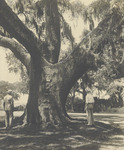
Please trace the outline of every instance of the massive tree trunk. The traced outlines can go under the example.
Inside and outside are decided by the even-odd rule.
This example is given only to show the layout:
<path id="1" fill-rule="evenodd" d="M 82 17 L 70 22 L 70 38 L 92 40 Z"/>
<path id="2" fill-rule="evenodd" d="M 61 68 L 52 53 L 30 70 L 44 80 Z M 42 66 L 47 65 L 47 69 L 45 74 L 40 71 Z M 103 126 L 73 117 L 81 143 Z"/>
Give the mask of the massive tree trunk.
<path id="1" fill-rule="evenodd" d="M 46 8 L 46 18 L 47 23 L 50 23 L 50 28 L 48 27 L 47 33 L 49 37 L 48 38 L 47 44 L 39 40 L 18 18 L 7 5 L 4 0 L 0 0 L 0 23 L 3 27 L 27 49 L 25 50 L 22 48 L 20 51 L 11 45 L 12 44 L 9 40 L 8 42 L 10 45 L 7 46 L 16 54 L 14 55 L 18 58 L 24 58 L 20 59 L 26 67 L 29 75 L 30 81 L 29 97 L 26 109 L 27 109 L 26 114 L 26 120 L 28 124 L 35 124 L 41 122 L 43 127 L 45 127 L 50 124 L 51 125 L 58 125 L 65 124 L 69 121 L 66 114 L 65 107 L 66 99 L 70 90 L 76 81 L 86 72 L 91 69 L 96 69 L 96 61 L 97 57 L 95 57 L 94 52 L 98 53 L 101 44 L 108 35 L 109 31 L 108 30 L 113 16 L 110 14 L 99 24 L 97 28 L 93 30 L 90 34 L 85 37 L 73 51 L 68 57 L 61 62 L 57 63 L 60 49 L 60 32 L 58 16 L 57 2 L 56 0 L 50 1 L 52 0 L 47 0 L 48 4 L 49 2 L 48 8 Z M 120 21 L 121 17 L 117 24 L 113 25 L 113 28 L 116 28 L 120 26 L 124 23 L 124 20 Z M 4 43 L 3 38 L 3 36 L 0 40 L 1 46 L 7 47 Z M 28 56 L 30 53 L 30 61 L 26 62 L 27 57 L 26 56 L 26 52 L 28 52 Z M 92 52 L 90 49 L 91 45 L 88 44 L 91 37 L 92 39 Z M 23 53 L 22 55 L 22 51 L 27 51 Z M 47 9 L 50 7 L 52 9 Z M 58 27 L 56 31 L 56 27 Z"/>
<path id="2" fill-rule="evenodd" d="M 75 60 L 70 54 L 70 59 L 66 60 L 63 61 L 63 62 L 55 64 L 51 64 L 45 61 L 46 60 L 42 61 L 43 69 L 42 76 L 41 89 L 40 93 L 39 100 L 40 105 L 39 106 L 40 114 L 42 118 L 42 121 L 45 122 L 44 124 L 48 123 L 53 124 L 60 124 L 64 123 L 68 121 L 67 115 L 65 109 L 65 105 L 66 99 L 70 90 L 79 77 L 88 70 L 95 66 L 95 63 L 93 63 L 95 58 L 94 55 L 84 50 L 82 53 L 76 51 L 78 51 L 76 48 L 73 56 L 77 56 L 76 53 L 83 54 L 80 56 L 82 56 L 80 60 Z M 74 67 L 69 66 L 72 64 L 75 64 Z M 76 63 L 76 61 L 79 61 L 79 64 Z M 87 58 L 88 56 L 89 60 Z M 79 65 L 80 63 L 80 67 Z M 79 71 L 80 69 L 80 73 Z"/>

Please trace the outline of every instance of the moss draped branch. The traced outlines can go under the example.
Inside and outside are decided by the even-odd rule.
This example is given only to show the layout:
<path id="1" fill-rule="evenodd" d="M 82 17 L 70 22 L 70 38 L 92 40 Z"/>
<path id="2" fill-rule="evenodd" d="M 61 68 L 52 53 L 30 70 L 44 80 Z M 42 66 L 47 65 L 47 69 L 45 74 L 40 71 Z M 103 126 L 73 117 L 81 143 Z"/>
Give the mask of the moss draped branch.
<path id="1" fill-rule="evenodd" d="M 101 53 L 102 49 L 100 47 L 103 42 L 104 44 L 104 40 L 109 38 L 107 37 L 114 34 L 113 30 L 120 30 L 120 32 L 123 24 L 124 26 L 124 17 L 119 14 L 115 14 L 110 12 L 99 24 L 95 29 L 82 39 L 82 40 L 68 57 L 64 60 L 59 65 L 61 72 L 63 72 L 63 78 L 65 79 L 63 83 L 62 84 L 62 89 L 64 89 L 62 93 L 60 94 L 67 93 L 67 95 L 69 91 L 76 81 L 86 72 L 90 69 L 92 70 L 97 68 L 97 60 L 101 58 L 98 57 L 98 53 Z M 118 17 L 118 22 L 114 23 L 113 25 L 112 20 L 112 19 L 116 17 Z M 92 45 L 90 45 L 90 41 L 92 37 Z M 92 50 L 91 48 L 92 46 Z M 62 71 L 61 69 L 62 67 Z M 65 92 L 66 91 L 68 92 Z"/>
<path id="2" fill-rule="evenodd" d="M 31 55 L 33 59 L 33 57 L 35 57 L 34 59 L 38 57 L 41 52 L 43 44 L 43 42 L 36 37 L 34 33 L 27 28 L 17 16 L 7 4 L 5 1 L 6 0 L 1 0 L 0 3 L 0 25 L 4 27 L 3 28 L 22 44 L 27 50 Z"/>

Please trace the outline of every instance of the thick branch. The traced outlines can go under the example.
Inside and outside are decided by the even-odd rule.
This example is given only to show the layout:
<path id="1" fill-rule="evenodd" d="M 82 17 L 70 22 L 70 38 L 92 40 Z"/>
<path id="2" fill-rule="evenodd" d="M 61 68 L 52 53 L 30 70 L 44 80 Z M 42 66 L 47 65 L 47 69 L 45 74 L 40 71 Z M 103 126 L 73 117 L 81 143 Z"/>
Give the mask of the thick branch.
<path id="1" fill-rule="evenodd" d="M 124 24 L 124 20 L 122 16 L 119 14 L 108 14 L 104 20 L 100 22 L 100 23 L 96 29 L 95 29 L 85 37 L 84 38 L 74 50 L 69 57 L 64 60 L 61 65 L 61 67 L 64 73 L 63 76 L 65 79 L 65 80 L 62 84 L 62 89 L 64 89 L 62 93 L 61 94 L 65 93 L 66 90 L 67 95 L 69 91 L 75 82 L 86 72 L 90 69 L 94 69 L 98 66 L 96 66 L 97 61 L 96 60 L 98 59 L 94 53 L 97 53 L 101 51 L 100 46 L 107 37 L 111 34 L 111 35 L 115 33 L 113 31 L 118 28 L 120 28 L 120 26 Z M 113 25 L 112 20 L 115 16 L 116 17 L 118 18 L 118 22 L 117 22 L 114 24 Z M 94 45 L 90 46 L 89 40 L 90 42 L 90 38 L 92 38 L 92 44 Z M 92 49 L 89 48 L 93 47 L 92 48 Z"/>
<path id="2" fill-rule="evenodd" d="M 117 79 L 122 78 L 124 77 L 124 59 L 118 66 L 116 72 L 117 70 L 117 78 L 116 76 Z"/>
<path id="3" fill-rule="evenodd" d="M 61 93 L 62 95 L 66 95 L 64 96 L 66 97 L 72 87 L 77 80 L 85 73 L 89 70 L 92 69 L 90 70 L 95 70 L 96 68 L 96 62 L 95 58 L 96 59 L 94 54 L 90 51 L 82 48 L 79 48 L 77 49 L 70 55 L 66 61 L 59 65 L 61 66 L 59 67 L 61 71 L 62 77 L 63 75 L 64 80 L 61 85 L 62 92 Z"/>
<path id="4" fill-rule="evenodd" d="M 46 57 L 47 61 L 53 63 L 53 64 L 58 62 L 59 55 L 60 51 L 60 22 L 58 9 L 57 4 L 57 0 L 46 0 L 45 14 L 46 16 L 46 31 L 47 39 L 48 49 L 45 50 Z"/>
<path id="5" fill-rule="evenodd" d="M 23 62 L 23 64 L 26 68 L 29 73 L 30 65 L 30 56 L 26 51 L 24 47 L 13 39 L 5 37 L 4 37 L 0 35 L 0 46 L 2 46 L 6 48 L 8 48 L 14 53 L 15 57 L 21 61 L 22 64 Z"/>
<path id="6" fill-rule="evenodd" d="M 41 51 L 42 47 L 42 42 L 35 36 L 33 32 L 28 29 L 20 20 L 12 10 L 7 4 L 4 0 L 1 0 L 0 3 L 0 25 L 4 27 L 3 28 L 7 31 L 24 46 L 34 59 L 38 57 Z"/>

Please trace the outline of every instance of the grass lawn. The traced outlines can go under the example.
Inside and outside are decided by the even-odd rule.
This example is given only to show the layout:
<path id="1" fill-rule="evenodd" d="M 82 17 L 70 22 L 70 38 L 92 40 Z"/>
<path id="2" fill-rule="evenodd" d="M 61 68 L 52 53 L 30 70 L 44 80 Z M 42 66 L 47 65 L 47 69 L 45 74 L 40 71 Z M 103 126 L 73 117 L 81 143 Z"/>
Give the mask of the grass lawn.
<path id="1" fill-rule="evenodd" d="M 61 127 L 57 128 L 50 127 L 44 130 L 42 127 L 36 128 L 38 127 L 26 127 L 18 126 L 12 127 L 14 128 L 10 130 L 6 130 L 4 127 L 4 117 L 0 117 L 0 149 L 3 150 L 74 150 L 98 150 L 101 146 L 102 144 L 106 142 L 111 135 L 121 132 L 120 130 L 112 126 L 103 123 L 97 122 L 95 122 L 96 127 L 89 127 L 85 124 L 87 124 L 86 120 L 81 119 L 76 121 L 72 121 L 72 123 L 68 124 L 68 126 Z"/>

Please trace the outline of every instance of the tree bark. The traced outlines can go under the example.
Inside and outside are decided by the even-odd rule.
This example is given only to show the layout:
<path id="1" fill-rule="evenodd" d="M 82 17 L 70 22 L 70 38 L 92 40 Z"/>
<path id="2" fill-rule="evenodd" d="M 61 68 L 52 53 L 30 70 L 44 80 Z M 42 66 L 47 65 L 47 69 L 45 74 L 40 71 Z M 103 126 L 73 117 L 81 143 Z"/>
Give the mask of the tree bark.
<path id="1" fill-rule="evenodd" d="M 53 65 L 49 63 L 45 60 L 43 59 L 42 63 L 43 67 L 42 74 L 42 78 L 40 86 L 39 105 L 40 114 L 42 119 L 42 125 L 45 126 L 49 124 L 57 126 L 58 125 L 63 125 L 61 124 L 67 122 L 68 119 L 65 117 L 63 108 L 62 107 L 60 93 L 60 87 L 62 80 L 62 75 L 58 68 L 59 67 L 56 63 L 56 65 Z"/>
<path id="2" fill-rule="evenodd" d="M 38 57 L 39 54 L 41 54 L 43 45 L 44 44 L 41 40 L 36 37 L 34 33 L 27 28 L 17 16 L 7 4 L 5 1 L 6 0 L 1 0 L 0 3 L 0 25 L 3 26 L 3 27 L 6 31 L 23 45 L 29 53 L 30 55 L 31 53 L 32 59 L 34 56 L 34 59 Z"/>
<path id="3" fill-rule="evenodd" d="M 59 55 L 60 51 L 60 44 L 61 46 L 60 37 L 60 22 L 58 8 L 57 4 L 57 0 L 46 0 L 45 12 L 46 24 L 46 34 L 47 38 L 46 41 L 48 45 L 48 46 L 44 53 L 45 53 L 45 58 L 46 58 L 48 62 L 53 63 L 53 64 L 58 62 Z"/>
<path id="4" fill-rule="evenodd" d="M 2 46 L 6 48 L 9 48 L 14 54 L 16 58 L 20 60 L 22 64 L 26 67 L 27 71 L 28 73 L 30 69 L 30 63 L 31 59 L 29 53 L 27 53 L 25 48 L 19 43 L 17 42 L 13 39 L 5 37 L 0 35 L 0 46 Z"/>
<path id="5" fill-rule="evenodd" d="M 41 73 L 40 69 L 38 70 L 35 65 L 35 63 L 31 62 L 31 70 L 30 74 L 29 78 L 30 76 L 30 81 L 29 85 L 30 87 L 29 92 L 29 96 L 27 105 L 26 110 L 27 108 L 27 123 L 30 124 L 39 124 L 41 120 L 40 121 L 40 116 L 38 108 L 38 104 L 39 92 L 39 88 L 41 77 Z"/>

